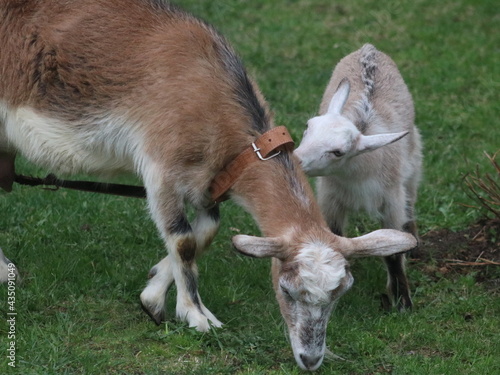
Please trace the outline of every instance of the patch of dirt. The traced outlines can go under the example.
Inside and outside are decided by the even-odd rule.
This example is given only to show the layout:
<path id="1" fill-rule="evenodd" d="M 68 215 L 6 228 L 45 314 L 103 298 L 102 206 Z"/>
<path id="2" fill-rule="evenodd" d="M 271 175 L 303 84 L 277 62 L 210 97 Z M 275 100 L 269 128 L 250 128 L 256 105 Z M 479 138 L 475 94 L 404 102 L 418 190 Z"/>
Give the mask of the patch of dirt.
<path id="1" fill-rule="evenodd" d="M 482 221 L 462 231 L 454 232 L 447 229 L 442 229 L 431 231 L 421 236 L 420 253 L 413 259 L 409 259 L 412 264 L 431 276 L 453 276 L 474 273 L 476 281 L 486 283 L 489 287 L 500 290 L 500 219 Z"/>

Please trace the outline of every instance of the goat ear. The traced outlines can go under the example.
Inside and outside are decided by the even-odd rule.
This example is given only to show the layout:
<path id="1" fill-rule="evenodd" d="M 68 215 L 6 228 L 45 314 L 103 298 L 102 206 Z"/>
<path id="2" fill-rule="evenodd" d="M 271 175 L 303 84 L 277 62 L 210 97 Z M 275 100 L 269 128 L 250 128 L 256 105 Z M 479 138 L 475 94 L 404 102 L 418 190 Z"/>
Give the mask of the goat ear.
<path id="1" fill-rule="evenodd" d="M 372 135 L 361 135 L 357 143 L 356 152 L 358 154 L 365 152 L 372 151 L 395 142 L 399 140 L 405 136 L 410 132 L 405 131 L 403 132 L 395 133 L 391 133 Z"/>
<path id="2" fill-rule="evenodd" d="M 340 115 L 342 111 L 344 105 L 349 95 L 350 89 L 350 83 L 348 79 L 344 78 L 339 85 L 336 91 L 331 100 L 328 108 L 327 113 L 336 115 Z"/>
<path id="3" fill-rule="evenodd" d="M 341 242 L 339 251 L 347 258 L 351 257 L 388 256 L 410 250 L 417 246 L 417 240 L 412 234 L 392 229 L 381 229 L 359 237 L 349 239 L 341 237 Z"/>
<path id="4" fill-rule="evenodd" d="M 274 238 L 258 237 L 246 235 L 237 235 L 232 238 L 233 246 L 241 253 L 248 256 L 260 258 L 271 257 L 282 258 L 284 251 L 284 244 L 282 238 Z"/>

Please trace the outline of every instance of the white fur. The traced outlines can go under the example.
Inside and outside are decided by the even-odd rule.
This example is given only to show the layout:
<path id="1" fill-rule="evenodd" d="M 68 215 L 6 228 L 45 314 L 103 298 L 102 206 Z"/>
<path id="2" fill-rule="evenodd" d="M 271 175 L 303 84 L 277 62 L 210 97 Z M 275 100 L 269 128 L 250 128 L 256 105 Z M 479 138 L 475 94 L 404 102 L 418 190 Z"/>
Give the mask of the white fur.
<path id="1" fill-rule="evenodd" d="M 347 262 L 343 256 L 324 244 L 320 243 L 311 243 L 305 245 L 297 255 L 296 260 L 300 265 L 299 276 L 302 281 L 303 289 L 307 292 L 306 299 L 308 303 L 315 304 L 328 302 L 330 298 L 329 294 L 339 287 L 341 281 L 346 275 L 346 268 Z"/>
<path id="2" fill-rule="evenodd" d="M 141 137 L 129 127 L 116 126 L 125 122 L 125 117 L 108 114 L 92 127 L 86 127 L 84 131 L 75 131 L 75 125 L 66 123 L 56 118 L 45 116 L 28 107 L 11 108 L 0 104 L 3 120 L 5 134 L 10 143 L 26 157 L 33 162 L 46 167 L 51 170 L 64 174 L 71 174 L 83 172 L 89 173 L 108 174 L 123 171 L 134 172 L 130 167 L 139 163 L 133 160 L 138 150 Z"/>
<path id="3" fill-rule="evenodd" d="M 279 279 L 279 287 L 277 291 L 282 309 L 287 311 L 287 322 L 291 344 L 296 361 L 303 370 L 313 371 L 321 365 L 325 351 L 325 333 L 330 315 L 339 299 L 352 286 L 353 278 L 347 267 L 348 264 L 344 256 L 327 245 L 318 241 L 314 241 L 303 245 L 294 259 L 294 263 L 297 267 L 297 271 L 282 275 Z"/>
<path id="4" fill-rule="evenodd" d="M 164 313 L 166 293 L 174 281 L 173 266 L 171 261 L 172 255 L 169 255 L 164 258 L 151 269 L 150 274 L 150 280 L 142 292 L 140 298 L 143 304 L 150 306 L 151 313 L 161 317 Z"/>
<path id="5" fill-rule="evenodd" d="M 210 243 L 215 236 L 218 230 L 219 226 L 219 222 L 214 221 L 204 210 L 198 213 L 192 225 L 197 244 L 197 248 L 201 250 L 207 248 Z"/>

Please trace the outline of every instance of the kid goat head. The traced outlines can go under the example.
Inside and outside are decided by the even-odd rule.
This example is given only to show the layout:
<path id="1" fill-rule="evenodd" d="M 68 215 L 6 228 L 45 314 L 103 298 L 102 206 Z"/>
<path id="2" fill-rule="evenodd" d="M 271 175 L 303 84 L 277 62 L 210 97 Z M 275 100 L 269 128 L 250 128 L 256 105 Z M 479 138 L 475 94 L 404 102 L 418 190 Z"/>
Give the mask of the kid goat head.
<path id="1" fill-rule="evenodd" d="M 349 96 L 350 88 L 350 81 L 346 77 L 340 84 L 332 98 L 325 114 L 314 117 L 308 121 L 300 146 L 296 149 L 295 153 L 301 160 L 302 166 L 308 175 L 315 176 L 330 175 L 343 166 L 347 160 L 362 153 L 372 151 L 397 141 L 407 135 L 409 131 L 371 135 L 363 135 L 356 125 L 341 113 Z"/>

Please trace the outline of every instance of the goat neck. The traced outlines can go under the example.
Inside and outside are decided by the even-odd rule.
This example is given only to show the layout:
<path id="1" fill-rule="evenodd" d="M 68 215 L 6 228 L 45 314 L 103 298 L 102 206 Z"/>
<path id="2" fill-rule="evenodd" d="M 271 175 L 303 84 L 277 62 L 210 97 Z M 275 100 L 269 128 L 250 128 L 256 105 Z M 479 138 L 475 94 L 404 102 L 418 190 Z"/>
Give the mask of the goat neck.
<path id="1" fill-rule="evenodd" d="M 316 203 L 312 190 L 294 155 L 287 153 L 283 153 L 272 160 L 255 163 L 243 173 L 233 186 L 231 193 L 232 198 L 250 212 L 258 224 L 263 235 L 270 237 L 278 237 L 286 235 L 292 229 L 303 230 L 311 226 L 318 225 L 327 229 L 326 224 Z"/>

